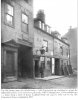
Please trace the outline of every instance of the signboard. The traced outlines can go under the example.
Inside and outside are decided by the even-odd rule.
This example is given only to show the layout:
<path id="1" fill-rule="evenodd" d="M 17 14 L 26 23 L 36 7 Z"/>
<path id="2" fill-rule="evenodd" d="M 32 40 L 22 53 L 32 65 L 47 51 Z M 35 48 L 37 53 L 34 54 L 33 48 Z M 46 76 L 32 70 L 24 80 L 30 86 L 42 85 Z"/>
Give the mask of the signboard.
<path id="1" fill-rule="evenodd" d="M 40 57 L 40 61 L 44 61 L 44 57 Z"/>

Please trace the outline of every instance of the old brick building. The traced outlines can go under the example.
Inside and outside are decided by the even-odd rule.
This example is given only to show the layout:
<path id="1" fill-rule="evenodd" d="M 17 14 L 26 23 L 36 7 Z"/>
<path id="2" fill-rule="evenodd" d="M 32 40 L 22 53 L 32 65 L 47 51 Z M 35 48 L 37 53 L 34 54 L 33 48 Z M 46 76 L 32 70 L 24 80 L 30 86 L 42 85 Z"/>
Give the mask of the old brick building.
<path id="1" fill-rule="evenodd" d="M 33 6 L 32 4 L 33 0 L 1 0 L 1 48 L 2 46 L 1 51 L 2 56 L 1 61 L 2 69 L 1 67 L 2 73 L 2 80 L 3 78 L 5 82 L 7 80 L 15 80 L 19 77 L 33 77 L 33 54 L 32 50 L 33 46 Z"/>
<path id="2" fill-rule="evenodd" d="M 41 77 L 40 74 L 40 69 L 42 65 L 43 67 L 43 72 L 44 76 L 43 74 L 44 77 L 54 75 L 66 75 L 70 74 L 69 72 L 68 65 L 70 65 L 70 48 L 69 44 L 68 44 L 66 39 L 64 38 L 61 39 L 60 34 L 57 32 L 56 31 L 52 32 L 51 31 L 51 27 L 40 20 L 36 18 L 34 20 L 34 45 L 33 49 L 34 63 L 34 71 L 35 77 Z M 42 49 L 44 51 L 45 49 L 45 52 L 43 53 L 41 53 Z"/>

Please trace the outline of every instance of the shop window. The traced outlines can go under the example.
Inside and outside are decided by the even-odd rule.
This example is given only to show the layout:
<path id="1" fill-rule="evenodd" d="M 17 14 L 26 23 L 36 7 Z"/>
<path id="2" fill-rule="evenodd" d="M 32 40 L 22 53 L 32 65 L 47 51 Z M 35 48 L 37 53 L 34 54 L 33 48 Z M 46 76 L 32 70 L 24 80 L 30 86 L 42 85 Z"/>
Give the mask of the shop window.
<path id="1" fill-rule="evenodd" d="M 22 13 L 22 31 L 26 33 L 28 33 L 28 16 L 26 14 Z"/>
<path id="2" fill-rule="evenodd" d="M 47 68 L 50 69 L 51 69 L 51 62 L 50 58 L 47 58 Z"/>
<path id="3" fill-rule="evenodd" d="M 13 6 L 12 6 L 8 4 L 6 4 L 5 7 L 5 23 L 11 26 L 13 26 L 14 20 L 14 10 Z"/>

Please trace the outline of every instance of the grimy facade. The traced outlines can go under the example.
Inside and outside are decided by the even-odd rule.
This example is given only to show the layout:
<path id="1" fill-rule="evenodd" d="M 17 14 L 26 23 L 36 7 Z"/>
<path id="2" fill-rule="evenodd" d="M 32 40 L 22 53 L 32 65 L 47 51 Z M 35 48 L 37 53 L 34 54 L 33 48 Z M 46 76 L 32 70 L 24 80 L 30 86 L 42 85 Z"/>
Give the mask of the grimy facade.
<path id="1" fill-rule="evenodd" d="M 33 0 L 1 0 L 1 48 L 2 46 L 1 55 L 2 53 L 1 60 L 1 65 L 2 65 L 1 69 L 2 77 L 3 81 L 16 80 L 20 77 L 33 77 L 33 51 L 32 53 L 33 49 L 33 37 L 34 39 L 33 34 L 33 6 L 32 4 Z"/>
<path id="2" fill-rule="evenodd" d="M 1 74 L 2 80 L 3 82 L 7 81 L 11 81 L 16 80 L 21 77 L 27 77 L 32 78 L 36 77 L 42 77 L 54 75 L 65 75 L 67 71 L 69 75 L 68 66 L 69 64 L 70 66 L 70 55 L 69 50 L 70 52 L 70 47 L 68 43 L 67 43 L 65 38 L 61 39 L 59 33 L 57 32 L 51 32 L 50 27 L 50 26 L 46 24 L 41 22 L 41 20 L 34 20 L 33 17 L 33 0 L 1 0 Z M 41 66 L 43 68 L 42 73 L 40 70 Z M 41 76 L 41 72 L 43 75 Z M 66 68 L 66 72 L 65 70 Z"/>
<path id="3" fill-rule="evenodd" d="M 41 76 L 40 73 L 41 75 L 40 71 L 40 67 L 43 66 L 43 76 L 41 77 L 45 77 L 53 75 L 68 75 L 70 74 L 68 66 L 70 65 L 70 47 L 66 38 L 61 38 L 59 33 L 57 31 L 53 32 L 51 32 L 51 29 L 49 25 L 45 24 L 45 21 L 44 24 L 41 20 L 37 20 L 37 18 L 35 18 L 34 23 L 34 45 L 33 49 L 34 61 L 35 77 L 39 77 Z M 42 54 L 41 52 L 43 48 L 46 51 Z"/>

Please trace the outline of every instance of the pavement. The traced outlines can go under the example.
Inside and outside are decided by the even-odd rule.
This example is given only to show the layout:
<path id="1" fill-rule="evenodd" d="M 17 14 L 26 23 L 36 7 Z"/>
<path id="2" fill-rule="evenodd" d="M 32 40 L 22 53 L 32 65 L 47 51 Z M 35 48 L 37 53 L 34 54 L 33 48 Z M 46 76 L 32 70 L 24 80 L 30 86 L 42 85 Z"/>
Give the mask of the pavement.
<path id="1" fill-rule="evenodd" d="M 73 75 L 69 76 L 66 77 L 64 75 L 63 77 L 61 76 L 53 76 L 37 79 L 39 78 L 35 79 L 20 79 L 17 81 L 10 82 L 4 83 L 1 84 L 1 88 L 4 89 L 66 89 L 77 88 L 77 75 Z"/>
<path id="2" fill-rule="evenodd" d="M 62 76 L 52 75 L 54 76 L 50 76 L 42 78 L 36 78 L 34 79 L 45 80 L 51 80 L 61 78 L 66 76 Z"/>

